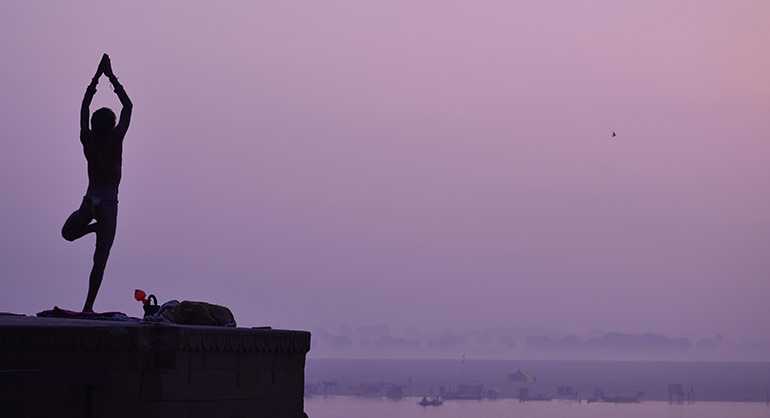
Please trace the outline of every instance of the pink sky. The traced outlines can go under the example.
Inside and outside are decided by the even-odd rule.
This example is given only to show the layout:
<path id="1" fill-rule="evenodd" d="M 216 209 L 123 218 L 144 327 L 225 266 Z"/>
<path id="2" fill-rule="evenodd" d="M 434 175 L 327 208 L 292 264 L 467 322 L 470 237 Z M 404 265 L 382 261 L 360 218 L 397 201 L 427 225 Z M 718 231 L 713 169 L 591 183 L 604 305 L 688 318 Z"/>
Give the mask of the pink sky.
<path id="1" fill-rule="evenodd" d="M 169 298 L 207 300 L 231 306 L 242 324 L 303 328 L 382 322 L 427 328 L 504 324 L 562 332 L 598 330 L 770 338 L 770 199 L 767 192 L 770 184 L 770 32 L 770 1 L 594 1 L 382 2 L 234 2 L 214 7 L 187 1 L 135 4 L 139 2 L 3 2 L 0 9 L 1 92 L 0 221 L 1 311 L 34 312 L 56 305 L 78 309 L 85 295 L 93 237 L 71 244 L 58 236 L 62 222 L 79 203 L 86 186 L 85 164 L 77 137 L 79 102 L 102 52 L 111 53 L 114 69 L 134 101 L 133 122 L 126 139 L 117 236 L 96 309 L 140 313 L 131 295 L 136 286 Z M 104 81 L 91 108 L 119 105 Z"/>

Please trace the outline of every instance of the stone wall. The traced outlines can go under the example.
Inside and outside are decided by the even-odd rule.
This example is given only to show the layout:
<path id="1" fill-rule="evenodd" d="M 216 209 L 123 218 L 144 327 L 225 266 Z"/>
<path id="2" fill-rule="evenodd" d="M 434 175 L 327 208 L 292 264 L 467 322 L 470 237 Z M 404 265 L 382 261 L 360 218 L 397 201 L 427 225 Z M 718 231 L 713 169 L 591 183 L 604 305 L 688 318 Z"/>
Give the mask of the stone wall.
<path id="1" fill-rule="evenodd" d="M 0 317 L 0 416 L 25 418 L 42 417 L 146 417 L 303 418 L 304 357 L 310 348 L 310 333 L 298 331 L 164 325 L 140 323 L 47 319 L 24 317 Z"/>

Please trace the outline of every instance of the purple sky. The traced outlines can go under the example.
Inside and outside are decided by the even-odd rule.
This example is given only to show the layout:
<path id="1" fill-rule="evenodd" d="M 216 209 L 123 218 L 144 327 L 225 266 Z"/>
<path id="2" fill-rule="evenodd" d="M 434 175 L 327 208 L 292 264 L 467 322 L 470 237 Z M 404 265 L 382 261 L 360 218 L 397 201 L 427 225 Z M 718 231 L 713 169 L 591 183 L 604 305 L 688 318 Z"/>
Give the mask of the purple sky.
<path id="1" fill-rule="evenodd" d="M 431 328 L 513 325 L 562 332 L 586 332 L 593 329 L 770 338 L 770 197 L 770 81 L 770 1 L 507 1 L 463 2 L 407 0 L 379 2 L 232 2 L 228 8 L 181 1 L 139 6 L 131 2 L 3 2 L 0 6 L 0 125 L 3 129 L 0 159 L 0 266 L 0 311 L 35 312 L 56 305 L 78 309 L 85 296 L 93 236 L 70 245 L 58 235 L 65 217 L 78 206 L 86 185 L 85 164 L 77 137 L 79 101 L 103 51 L 111 54 L 115 71 L 136 104 L 125 145 L 118 232 L 96 309 L 140 313 L 131 292 L 138 286 L 166 298 L 206 300 L 231 306 L 241 324 L 304 328 L 374 323 Z M 103 80 L 92 108 L 119 103 Z"/>

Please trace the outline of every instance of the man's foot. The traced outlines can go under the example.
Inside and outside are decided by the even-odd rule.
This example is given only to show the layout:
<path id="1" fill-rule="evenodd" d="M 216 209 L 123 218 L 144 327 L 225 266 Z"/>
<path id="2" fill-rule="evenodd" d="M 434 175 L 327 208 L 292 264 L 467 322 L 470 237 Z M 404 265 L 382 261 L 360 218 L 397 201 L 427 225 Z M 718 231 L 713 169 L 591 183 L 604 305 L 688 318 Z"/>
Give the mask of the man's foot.
<path id="1" fill-rule="evenodd" d="M 86 226 L 86 233 L 83 235 L 90 233 L 95 233 L 97 229 L 98 223 L 99 222 L 93 222 Z"/>

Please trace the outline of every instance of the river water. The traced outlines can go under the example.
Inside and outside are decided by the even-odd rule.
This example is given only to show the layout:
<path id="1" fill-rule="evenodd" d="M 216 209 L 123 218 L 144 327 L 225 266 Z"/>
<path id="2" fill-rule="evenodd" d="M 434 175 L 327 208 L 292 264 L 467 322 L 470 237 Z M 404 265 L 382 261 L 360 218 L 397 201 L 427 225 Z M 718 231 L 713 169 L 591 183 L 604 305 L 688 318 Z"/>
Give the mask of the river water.
<path id="1" fill-rule="evenodd" d="M 310 418 L 505 418 L 697 418 L 770 418 L 770 408 L 765 403 L 751 402 L 699 402 L 692 404 L 669 404 L 668 402 L 650 401 L 637 404 L 578 403 L 567 401 L 535 402 L 521 402 L 511 399 L 472 401 L 445 401 L 443 405 L 434 407 L 423 407 L 418 405 L 419 398 L 406 398 L 399 401 L 345 396 L 334 396 L 322 397 L 319 396 L 305 399 L 305 410 Z"/>

